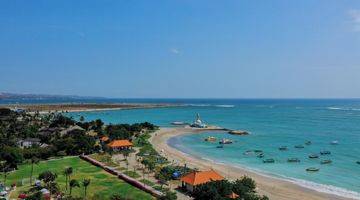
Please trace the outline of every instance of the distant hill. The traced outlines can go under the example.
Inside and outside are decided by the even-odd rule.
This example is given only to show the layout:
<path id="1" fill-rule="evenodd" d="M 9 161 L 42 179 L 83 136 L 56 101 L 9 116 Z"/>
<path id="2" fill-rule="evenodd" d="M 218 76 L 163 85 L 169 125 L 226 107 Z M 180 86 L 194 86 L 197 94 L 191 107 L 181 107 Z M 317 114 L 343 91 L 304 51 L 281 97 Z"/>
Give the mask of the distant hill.
<path id="1" fill-rule="evenodd" d="M 14 93 L 0 92 L 0 100 L 7 99 L 58 99 L 56 98 L 63 99 L 63 98 L 70 99 L 85 99 L 92 98 L 92 99 L 96 98 L 103 99 L 103 97 L 89 97 L 85 96 L 67 95 L 58 95 L 40 94 L 24 94 Z"/>

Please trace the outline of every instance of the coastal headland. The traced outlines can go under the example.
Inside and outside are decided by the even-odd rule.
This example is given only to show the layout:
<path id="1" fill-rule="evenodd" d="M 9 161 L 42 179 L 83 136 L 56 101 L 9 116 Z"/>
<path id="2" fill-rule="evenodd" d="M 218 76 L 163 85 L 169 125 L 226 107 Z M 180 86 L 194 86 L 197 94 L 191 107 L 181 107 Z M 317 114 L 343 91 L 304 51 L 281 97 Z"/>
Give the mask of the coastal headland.
<path id="1" fill-rule="evenodd" d="M 186 154 L 174 148 L 169 146 L 167 142 L 169 138 L 187 134 L 194 134 L 201 133 L 205 131 L 219 130 L 219 128 L 210 128 L 200 129 L 185 127 L 178 127 L 176 128 L 162 128 L 153 134 L 149 141 L 151 142 L 156 150 L 161 153 L 171 161 L 177 162 L 179 164 L 186 164 L 190 167 L 202 170 L 214 169 L 229 179 L 236 179 L 245 175 L 251 177 L 256 181 L 258 190 L 259 193 L 267 196 L 271 199 L 278 200 L 319 200 L 332 199 L 332 200 L 349 199 L 347 198 L 321 192 L 307 188 L 286 180 L 256 173 L 242 168 L 203 159 Z"/>
<path id="2" fill-rule="evenodd" d="M 72 112 L 95 111 L 111 110 L 134 109 L 160 108 L 167 107 L 182 106 L 178 104 L 163 104 L 159 103 L 155 104 L 145 103 L 66 103 L 62 104 L 57 103 L 55 104 L 14 104 L 0 105 L 0 107 L 14 109 L 20 109 L 29 112 Z"/>

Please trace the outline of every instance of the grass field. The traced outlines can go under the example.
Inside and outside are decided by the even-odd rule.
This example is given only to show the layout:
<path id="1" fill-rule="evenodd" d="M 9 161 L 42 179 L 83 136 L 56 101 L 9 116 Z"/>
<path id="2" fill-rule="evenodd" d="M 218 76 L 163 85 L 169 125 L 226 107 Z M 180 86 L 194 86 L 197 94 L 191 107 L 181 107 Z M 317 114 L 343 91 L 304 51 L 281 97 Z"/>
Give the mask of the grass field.
<path id="1" fill-rule="evenodd" d="M 100 168 L 94 166 L 84 161 L 77 157 L 64 157 L 66 158 L 41 162 L 37 165 L 34 165 L 34 173 L 33 177 L 37 178 L 39 173 L 48 170 L 55 172 L 58 176 L 57 181 L 62 191 L 65 191 L 65 177 L 63 174 L 63 170 L 67 167 L 73 167 L 74 172 L 70 179 L 76 179 L 80 181 L 86 178 L 91 178 L 91 183 L 88 188 L 87 199 L 97 199 L 105 200 L 110 198 L 114 194 L 120 194 L 125 199 L 153 199 L 152 196 L 130 185 L 114 176 L 107 173 Z M 18 186 L 15 192 L 12 193 L 11 198 L 16 198 L 20 192 L 29 189 L 29 180 L 31 164 L 19 166 L 19 169 L 13 172 L 8 175 L 7 184 L 17 183 L 17 185 L 23 181 L 24 186 Z M 72 192 L 72 196 L 83 197 L 84 194 L 83 187 L 78 188 L 74 188 Z"/>

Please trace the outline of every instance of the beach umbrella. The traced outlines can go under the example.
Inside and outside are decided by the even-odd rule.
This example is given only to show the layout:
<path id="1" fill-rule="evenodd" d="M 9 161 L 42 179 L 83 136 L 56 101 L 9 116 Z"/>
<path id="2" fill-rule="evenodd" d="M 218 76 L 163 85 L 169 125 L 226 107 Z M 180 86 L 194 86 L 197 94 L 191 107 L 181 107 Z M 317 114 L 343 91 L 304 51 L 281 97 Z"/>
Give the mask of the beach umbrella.
<path id="1" fill-rule="evenodd" d="M 49 190 L 48 190 L 45 188 L 44 188 L 40 190 L 43 194 L 49 194 L 50 193 Z"/>
<path id="2" fill-rule="evenodd" d="M 1 191 L 0 194 L 2 196 L 4 196 L 8 194 L 9 193 L 5 191 Z"/>

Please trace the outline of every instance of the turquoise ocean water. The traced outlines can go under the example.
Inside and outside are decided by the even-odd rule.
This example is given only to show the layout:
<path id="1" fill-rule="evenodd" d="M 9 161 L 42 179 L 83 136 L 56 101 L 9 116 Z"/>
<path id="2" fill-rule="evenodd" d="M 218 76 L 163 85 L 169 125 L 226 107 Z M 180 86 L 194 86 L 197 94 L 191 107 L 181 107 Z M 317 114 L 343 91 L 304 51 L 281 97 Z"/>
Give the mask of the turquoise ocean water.
<path id="1" fill-rule="evenodd" d="M 161 126 L 172 126 L 168 123 L 175 121 L 191 122 L 197 112 L 206 123 L 233 129 L 240 129 L 250 131 L 252 135 L 244 136 L 235 136 L 220 132 L 208 132 L 203 134 L 189 135 L 172 138 L 167 142 L 172 146 L 186 153 L 215 161 L 248 168 L 266 174 L 286 179 L 317 190 L 360 199 L 360 164 L 355 163 L 360 160 L 360 100 L 219 100 L 150 100 L 154 102 L 165 102 L 182 103 L 182 107 L 152 109 L 145 109 L 71 113 L 75 118 L 82 115 L 88 120 L 99 118 L 108 123 L 130 123 L 148 121 Z M 216 148 L 217 144 L 204 142 L 204 138 L 211 135 L 220 138 L 230 138 L 235 142 L 222 149 Z M 244 155 L 245 150 L 262 149 L 265 154 L 265 158 L 275 158 L 275 164 L 264 164 L 261 159 L 253 155 Z M 323 150 L 331 151 L 331 155 L 324 155 L 317 159 L 309 159 L 308 154 L 318 153 Z M 309 167 L 321 168 L 319 172 L 309 173 L 304 170 Z M 296 157 L 300 159 L 301 163 L 288 163 L 287 158 Z M 320 160 L 331 159 L 333 164 L 321 165 Z M 288 146 L 289 151 L 278 151 L 279 146 Z M 296 149 L 293 145 L 304 144 L 304 149 Z M 338 146 L 329 143 L 334 140 L 338 140 Z M 311 146 L 303 143 L 308 140 L 312 141 Z"/>

